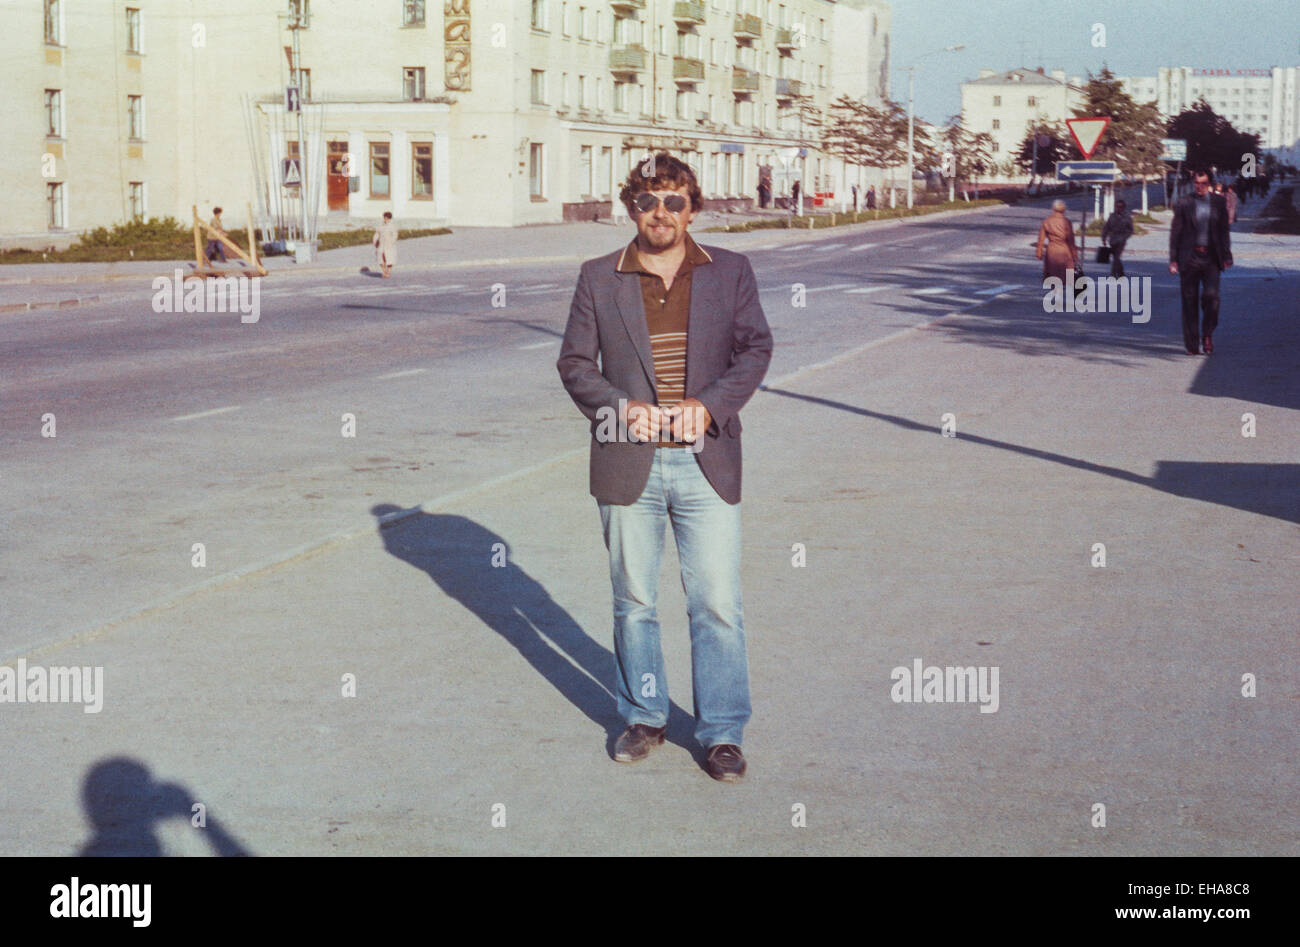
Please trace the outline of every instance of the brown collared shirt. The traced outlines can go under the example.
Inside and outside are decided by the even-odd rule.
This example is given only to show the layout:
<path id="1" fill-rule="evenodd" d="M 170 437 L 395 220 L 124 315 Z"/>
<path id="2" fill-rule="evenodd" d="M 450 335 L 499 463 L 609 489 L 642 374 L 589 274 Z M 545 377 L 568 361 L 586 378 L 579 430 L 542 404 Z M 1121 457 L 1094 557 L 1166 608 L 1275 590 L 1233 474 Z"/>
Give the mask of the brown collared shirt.
<path id="1" fill-rule="evenodd" d="M 687 341 L 692 272 L 695 267 L 713 262 L 708 253 L 685 234 L 686 253 L 669 288 L 665 288 L 663 278 L 642 266 L 635 238 L 620 256 L 616 271 L 622 273 L 638 273 L 649 331 L 654 368 L 657 405 L 662 408 L 678 405 L 685 399 Z M 661 437 L 661 446 L 673 444 L 665 432 Z M 674 446 L 687 446 L 679 443 Z"/>

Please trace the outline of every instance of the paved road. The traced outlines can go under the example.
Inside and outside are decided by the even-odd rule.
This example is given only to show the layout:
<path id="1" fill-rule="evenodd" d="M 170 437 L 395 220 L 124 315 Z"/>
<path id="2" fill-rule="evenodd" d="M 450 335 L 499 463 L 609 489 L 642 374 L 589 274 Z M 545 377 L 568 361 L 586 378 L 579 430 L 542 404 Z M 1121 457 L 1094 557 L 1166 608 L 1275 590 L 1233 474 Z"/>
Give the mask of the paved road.
<path id="1" fill-rule="evenodd" d="M 0 480 L 5 484 L 1 658 L 105 667 L 105 710 L 6 704 L 0 754 L 32 762 L 11 780 L 0 852 L 67 852 L 88 842 L 135 851 L 161 837 L 169 851 L 216 847 L 146 798 L 203 800 L 246 849 L 263 853 L 509 852 L 1297 853 L 1295 632 L 1300 388 L 1293 370 L 1300 257 L 1287 238 L 1239 237 L 1214 359 L 1183 355 L 1160 231 L 1133 243 L 1129 274 L 1154 277 L 1155 316 L 1045 314 L 1029 245 L 1042 210 L 1024 206 L 886 226 L 699 237 L 752 254 L 778 350 L 766 386 L 747 410 L 746 593 L 758 714 L 746 740 L 754 775 L 743 787 L 717 787 L 697 768 L 684 710 L 673 718 L 670 745 L 639 768 L 609 762 L 608 592 L 595 513 L 585 486 L 585 429 L 553 370 L 577 263 L 417 270 L 385 283 L 359 275 L 266 283 L 257 324 L 230 314 L 154 314 L 146 283 L 113 304 L 6 314 L 0 353 Z M 912 662 L 1001 667 L 1000 710 L 891 702 L 890 669 Z M 667 643 L 675 702 L 689 712 L 684 634 Z M 632 231 L 580 226 L 565 249 L 615 248 Z M 423 503 L 425 512 L 378 531 L 376 519 Z M 666 580 L 664 616 L 681 615 L 681 592 Z M 1260 675 L 1259 697 L 1239 696 L 1243 672 Z M 1095 802 L 1112 811 L 1108 829 L 1088 827 Z M 494 543 L 510 547 L 509 568 L 490 567 Z M 1108 544 L 1107 567 L 1089 566 L 1095 541 Z M 340 697 L 341 675 L 357 675 L 358 697 Z M 808 830 L 790 826 L 794 804 L 808 806 Z M 57 438 L 39 437 L 44 413 L 57 415 Z M 1241 437 L 1242 413 L 1257 415 L 1258 437 Z M 489 825 L 494 803 L 510 812 L 505 830 Z M 793 544 L 808 548 L 808 567 L 791 568 Z M 343 414 L 356 415 L 357 437 L 340 436 Z M 193 543 L 206 545 L 206 568 L 191 566 Z M 492 306 L 493 284 L 506 285 L 506 306 Z M 937 432 L 951 412 L 958 437 Z"/>

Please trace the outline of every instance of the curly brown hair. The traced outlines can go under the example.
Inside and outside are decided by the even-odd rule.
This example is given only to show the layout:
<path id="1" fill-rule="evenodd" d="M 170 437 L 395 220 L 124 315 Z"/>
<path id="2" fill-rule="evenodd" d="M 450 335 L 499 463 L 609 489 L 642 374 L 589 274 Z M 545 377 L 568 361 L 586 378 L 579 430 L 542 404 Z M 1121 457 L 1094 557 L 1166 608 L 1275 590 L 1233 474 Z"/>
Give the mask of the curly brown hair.
<path id="1" fill-rule="evenodd" d="M 634 202 L 636 195 L 642 192 L 688 187 L 692 211 L 698 212 L 702 207 L 702 193 L 694 173 L 688 164 L 664 152 L 661 152 L 644 158 L 632 168 L 618 196 L 632 216 L 637 213 Z"/>

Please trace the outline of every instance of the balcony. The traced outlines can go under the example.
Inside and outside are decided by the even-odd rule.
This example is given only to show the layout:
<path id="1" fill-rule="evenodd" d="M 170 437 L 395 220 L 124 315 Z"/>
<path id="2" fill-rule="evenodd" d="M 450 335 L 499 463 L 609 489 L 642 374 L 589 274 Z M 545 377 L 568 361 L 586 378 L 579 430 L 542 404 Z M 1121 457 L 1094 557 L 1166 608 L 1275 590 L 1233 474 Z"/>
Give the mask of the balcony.
<path id="1" fill-rule="evenodd" d="M 808 94 L 808 84 L 801 80 L 782 78 L 776 78 L 776 99 L 790 99 L 804 96 Z"/>
<path id="2" fill-rule="evenodd" d="M 734 35 L 737 40 L 743 42 L 751 42 L 761 38 L 762 22 L 760 16 L 748 14 L 744 14 L 735 16 L 734 29 Z"/>
<path id="3" fill-rule="evenodd" d="M 733 66 L 732 87 L 733 94 L 750 94 L 757 93 L 759 89 L 759 75 L 758 71 Z"/>
<path id="4" fill-rule="evenodd" d="M 637 45 L 627 45 L 613 48 L 610 52 L 610 70 L 617 74 L 636 75 L 644 72 L 646 68 L 647 52 L 644 47 Z"/>
<path id="5" fill-rule="evenodd" d="M 684 27 L 699 26 L 705 24 L 705 4 L 700 0 L 680 0 L 674 3 L 673 18 L 678 25 Z"/>
<path id="6" fill-rule="evenodd" d="M 612 0 L 611 5 L 616 11 L 629 12 L 643 11 L 646 5 L 645 0 Z"/>
<path id="7" fill-rule="evenodd" d="M 790 29 L 777 29 L 775 35 L 775 44 L 779 52 L 786 54 L 793 52 L 797 45 L 796 41 L 794 31 Z"/>
<path id="8" fill-rule="evenodd" d="M 675 56 L 673 62 L 673 79 L 679 83 L 694 83 L 704 80 L 704 64 L 703 60 L 687 57 Z"/>

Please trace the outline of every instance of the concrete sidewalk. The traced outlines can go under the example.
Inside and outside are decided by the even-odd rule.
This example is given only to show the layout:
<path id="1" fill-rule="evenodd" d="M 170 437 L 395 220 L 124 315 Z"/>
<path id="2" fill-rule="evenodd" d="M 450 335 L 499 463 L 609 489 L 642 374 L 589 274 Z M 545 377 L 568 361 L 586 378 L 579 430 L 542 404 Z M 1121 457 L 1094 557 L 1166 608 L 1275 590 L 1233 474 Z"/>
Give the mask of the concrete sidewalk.
<path id="1" fill-rule="evenodd" d="M 613 764 L 609 586 L 596 508 L 587 491 L 586 430 L 557 382 L 537 411 L 572 413 L 572 438 L 533 445 L 516 475 L 451 497 L 373 495 L 360 477 L 351 535 L 137 618 L 26 657 L 30 664 L 104 667 L 103 712 L 47 703 L 1 706 L 0 755 L 9 760 L 0 854 L 242 850 L 258 854 L 923 854 L 1300 855 L 1295 589 L 1300 388 L 1292 369 L 1300 326 L 1283 306 L 1297 288 L 1294 276 L 1234 323 L 1213 359 L 1187 359 L 1177 345 L 1175 287 L 1163 285 L 1158 319 L 1136 327 L 1126 317 L 1046 315 L 1034 293 L 947 317 L 769 382 L 746 409 L 745 599 L 756 714 L 745 739 L 752 775 L 738 787 L 708 780 L 690 740 L 689 648 L 671 541 L 661 589 L 669 691 L 677 703 L 667 744 L 640 765 Z M 891 668 L 923 664 L 1000 667 L 1000 705 L 894 703 Z M 1260 416 L 1260 436 L 1245 440 L 1238 431 L 1244 411 Z M 424 508 L 380 529 L 377 518 L 424 501 Z M 1258 697 L 1242 697 L 1242 673 L 1258 675 Z M 210 829 L 191 828 L 193 804 L 204 804 Z M 944 414 L 956 415 L 956 438 L 938 432 Z M 1091 827 L 1097 803 L 1106 806 L 1107 827 Z M 807 566 L 792 565 L 795 544 L 805 546 Z M 1094 566 L 1097 542 L 1106 544 L 1106 567 Z"/>

